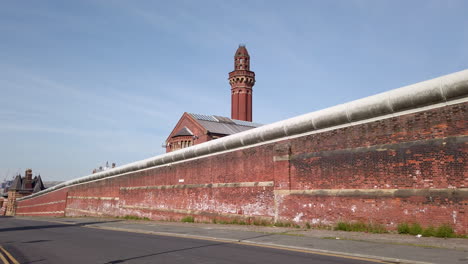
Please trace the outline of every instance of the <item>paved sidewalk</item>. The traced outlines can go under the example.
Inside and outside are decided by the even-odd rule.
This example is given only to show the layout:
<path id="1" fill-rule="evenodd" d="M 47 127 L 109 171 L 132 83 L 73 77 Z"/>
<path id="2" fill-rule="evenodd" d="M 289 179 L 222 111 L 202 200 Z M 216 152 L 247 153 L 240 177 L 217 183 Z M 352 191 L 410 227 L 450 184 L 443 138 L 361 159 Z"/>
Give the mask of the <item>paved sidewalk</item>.
<path id="1" fill-rule="evenodd" d="M 65 218 L 19 217 L 23 219 L 58 222 L 58 223 L 78 225 L 90 228 L 97 228 L 131 232 L 147 233 L 157 235 L 180 236 L 190 238 L 215 240 L 230 243 L 237 243 L 279 247 L 317 252 L 322 253 L 340 254 L 349 256 L 364 257 L 387 261 L 395 263 L 468 263 L 468 239 L 417 238 L 409 235 L 385 234 L 371 234 L 356 232 L 347 232 L 323 230 L 308 230 L 291 228 L 210 224 L 168 222 L 146 221 L 130 221 L 112 218 Z"/>

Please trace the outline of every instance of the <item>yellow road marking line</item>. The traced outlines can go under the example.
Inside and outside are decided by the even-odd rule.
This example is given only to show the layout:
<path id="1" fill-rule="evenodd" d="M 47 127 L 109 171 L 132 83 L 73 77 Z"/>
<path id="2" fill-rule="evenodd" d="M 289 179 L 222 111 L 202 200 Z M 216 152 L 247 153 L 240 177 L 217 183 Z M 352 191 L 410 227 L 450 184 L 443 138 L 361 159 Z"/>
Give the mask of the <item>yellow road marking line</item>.
<path id="1" fill-rule="evenodd" d="M 304 249 L 298 249 L 280 246 L 274 245 L 258 244 L 242 242 L 236 242 L 236 244 L 246 245 L 253 246 L 268 248 L 284 250 L 297 252 L 304 253 L 322 255 L 337 257 L 342 258 L 360 260 L 377 263 L 390 263 L 385 261 L 380 260 L 361 257 L 357 257 L 338 254 L 332 253 L 321 252 L 312 250 Z"/>
<path id="2" fill-rule="evenodd" d="M 259 244 L 251 242 L 245 242 L 234 240 L 213 238 L 207 237 L 194 236 L 190 235 L 169 233 L 149 231 L 135 230 L 131 230 L 119 228 L 110 227 L 88 226 L 83 226 L 83 227 L 99 229 L 128 232 L 133 233 L 137 233 L 157 235 L 164 236 L 185 238 L 201 240 L 217 242 L 221 242 L 229 244 L 236 244 L 243 245 L 260 247 L 276 249 L 304 253 L 320 255 L 330 256 L 342 258 L 360 260 L 377 263 L 390 263 L 392 262 L 382 260 L 363 257 L 354 256 L 350 256 L 345 254 L 339 254 L 328 252 L 323 252 L 310 249 L 302 249 L 283 246 L 277 245 L 273 245 Z"/>
<path id="3" fill-rule="evenodd" d="M 13 263 L 14 264 L 20 264 L 12 255 L 1 246 L 0 245 L 0 250 L 4 252 Z M 6 263 L 8 263 L 7 261 Z"/>
<path id="4" fill-rule="evenodd" d="M 5 264 L 9 264 L 9 261 L 3 256 L 4 255 L 0 253 L 0 258 L 3 262 Z"/>

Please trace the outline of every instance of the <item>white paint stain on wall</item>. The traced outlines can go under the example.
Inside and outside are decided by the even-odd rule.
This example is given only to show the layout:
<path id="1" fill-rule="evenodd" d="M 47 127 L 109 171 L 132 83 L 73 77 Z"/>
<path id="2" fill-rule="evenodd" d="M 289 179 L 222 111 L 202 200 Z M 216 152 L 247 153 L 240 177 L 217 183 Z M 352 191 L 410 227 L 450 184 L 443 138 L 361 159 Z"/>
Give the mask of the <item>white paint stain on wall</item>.
<path id="1" fill-rule="evenodd" d="M 304 214 L 302 212 L 298 214 L 294 217 L 293 221 L 297 223 L 301 221 L 300 220 Z"/>
<path id="2" fill-rule="evenodd" d="M 312 224 L 317 225 L 315 224 L 320 224 L 321 223 L 321 219 L 317 218 L 314 218 L 311 220 Z"/>
<path id="3" fill-rule="evenodd" d="M 353 213 L 355 212 L 357 208 L 356 205 L 352 205 L 351 210 Z"/>
<path id="4" fill-rule="evenodd" d="M 326 220 L 328 219 L 312 218 L 311 221 L 312 224 L 315 225 L 331 225 L 332 223 L 333 222 Z"/>

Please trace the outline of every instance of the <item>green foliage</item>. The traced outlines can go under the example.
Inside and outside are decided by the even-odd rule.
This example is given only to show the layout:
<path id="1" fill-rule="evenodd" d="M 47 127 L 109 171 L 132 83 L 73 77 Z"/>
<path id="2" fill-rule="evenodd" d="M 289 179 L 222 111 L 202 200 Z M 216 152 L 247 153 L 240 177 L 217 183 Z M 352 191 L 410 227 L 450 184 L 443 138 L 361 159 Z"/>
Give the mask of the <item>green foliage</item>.
<path id="1" fill-rule="evenodd" d="M 269 222 L 264 220 L 262 220 L 254 219 L 253 224 L 253 225 L 260 226 L 268 226 L 269 224 Z"/>
<path id="2" fill-rule="evenodd" d="M 340 221 L 340 223 L 339 221 L 335 227 L 335 230 L 346 231 L 350 231 L 350 227 L 349 223 L 343 222 Z"/>
<path id="3" fill-rule="evenodd" d="M 333 230 L 334 228 L 333 226 L 320 223 L 318 225 L 314 225 L 313 227 L 314 229 L 327 230 Z"/>
<path id="4" fill-rule="evenodd" d="M 436 234 L 436 230 L 433 226 L 429 226 L 429 227 L 424 229 L 422 233 L 423 238 L 424 237 L 428 237 L 435 236 Z"/>
<path id="5" fill-rule="evenodd" d="M 407 223 L 399 223 L 397 229 L 399 234 L 409 234 L 410 230 L 409 224 Z"/>
<path id="6" fill-rule="evenodd" d="M 147 217 L 141 217 L 133 215 L 127 215 L 123 217 L 118 217 L 126 220 L 147 220 L 145 221 L 151 220 Z"/>
<path id="7" fill-rule="evenodd" d="M 296 227 L 296 224 L 294 224 L 290 222 L 279 222 L 279 221 L 275 223 L 274 226 L 277 227 Z"/>
<path id="8" fill-rule="evenodd" d="M 430 226 L 426 228 L 422 228 L 420 224 L 418 223 L 414 223 L 410 225 L 407 223 L 402 223 L 398 225 L 398 233 L 403 234 L 407 234 L 416 235 L 420 234 L 425 237 L 429 237 L 433 236 L 438 237 L 449 238 L 456 237 L 456 233 L 455 235 L 453 228 L 450 225 L 446 224 L 441 225 L 437 228 Z"/>
<path id="9" fill-rule="evenodd" d="M 338 222 L 335 228 L 335 230 L 346 231 L 353 231 L 362 232 L 366 231 L 366 226 L 364 223 L 360 222 L 351 223 L 349 222 Z"/>
<path id="10" fill-rule="evenodd" d="M 442 224 L 444 225 L 439 226 L 436 231 L 435 234 L 436 237 L 450 238 L 455 237 L 455 234 L 453 229 L 450 225 L 446 224 Z"/>
<path id="11" fill-rule="evenodd" d="M 386 233 L 388 232 L 385 227 L 386 226 L 384 226 L 380 224 L 371 224 L 369 225 L 368 226 L 368 232 L 372 233 L 376 233 L 380 234 L 382 233 Z"/>
<path id="12" fill-rule="evenodd" d="M 189 223 L 193 223 L 195 222 L 195 218 L 192 216 L 186 216 L 187 217 L 183 217 L 181 220 L 181 222 Z"/>
<path id="13" fill-rule="evenodd" d="M 356 222 L 352 223 L 348 222 L 338 222 L 336 226 L 335 225 L 335 230 L 347 231 L 360 232 L 381 233 L 385 233 L 387 232 L 386 228 L 382 225 L 378 224 L 366 224 L 362 222 Z"/>
<path id="14" fill-rule="evenodd" d="M 241 225 L 247 225 L 248 223 L 246 221 L 239 219 L 236 218 L 230 221 L 220 220 L 213 219 L 212 222 L 212 223 L 217 224 L 223 224 L 228 225 L 226 224 Z"/>
<path id="15" fill-rule="evenodd" d="M 310 223 L 306 222 L 305 226 L 306 226 L 307 229 L 311 229 L 311 227 Z"/>
<path id="16" fill-rule="evenodd" d="M 280 222 L 279 221 L 273 224 L 275 225 L 273 226 L 278 227 L 284 227 L 284 224 L 286 223 Z"/>
<path id="17" fill-rule="evenodd" d="M 367 231 L 367 227 L 365 223 L 361 222 L 358 222 L 354 223 L 350 223 L 349 225 L 350 229 L 349 231 L 365 232 Z"/>
<path id="18" fill-rule="evenodd" d="M 423 233 L 423 229 L 419 223 L 414 223 L 410 225 L 409 230 L 409 234 L 414 235 L 422 234 Z"/>

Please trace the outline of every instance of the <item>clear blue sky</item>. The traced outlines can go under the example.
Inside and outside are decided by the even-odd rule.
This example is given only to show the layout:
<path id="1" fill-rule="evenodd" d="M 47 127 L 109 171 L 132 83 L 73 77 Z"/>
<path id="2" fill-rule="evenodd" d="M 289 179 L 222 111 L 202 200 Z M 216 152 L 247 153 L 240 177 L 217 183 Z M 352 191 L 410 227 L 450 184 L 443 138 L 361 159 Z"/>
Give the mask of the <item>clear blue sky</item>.
<path id="1" fill-rule="evenodd" d="M 233 70 L 233 55 L 239 43 L 245 43 L 251 55 L 251 67 L 257 77 L 253 98 L 254 122 L 269 123 L 284 119 L 468 68 L 468 1 L 445 0 L 397 1 L 352 0 L 332 1 L 121 1 L 0 1 L 0 179 L 31 168 L 46 180 L 66 180 L 86 175 L 107 161 L 120 165 L 164 153 L 161 145 L 184 111 L 197 113 L 230 116 L 230 87 L 227 80 L 228 71 Z"/>

